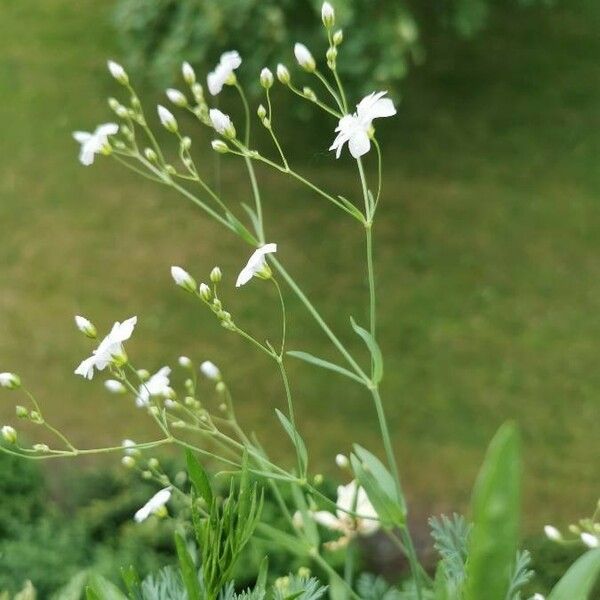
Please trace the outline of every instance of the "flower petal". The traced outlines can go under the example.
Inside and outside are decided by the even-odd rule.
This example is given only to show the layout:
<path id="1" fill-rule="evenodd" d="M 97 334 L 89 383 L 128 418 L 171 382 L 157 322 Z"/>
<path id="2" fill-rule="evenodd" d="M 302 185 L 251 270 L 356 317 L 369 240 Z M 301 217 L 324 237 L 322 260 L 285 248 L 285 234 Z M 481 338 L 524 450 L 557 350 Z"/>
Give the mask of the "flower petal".
<path id="1" fill-rule="evenodd" d="M 357 159 L 367 153 L 370 149 L 371 143 L 369 138 L 367 132 L 363 130 L 359 130 L 354 133 L 350 139 L 348 143 L 350 152 L 353 157 Z"/>

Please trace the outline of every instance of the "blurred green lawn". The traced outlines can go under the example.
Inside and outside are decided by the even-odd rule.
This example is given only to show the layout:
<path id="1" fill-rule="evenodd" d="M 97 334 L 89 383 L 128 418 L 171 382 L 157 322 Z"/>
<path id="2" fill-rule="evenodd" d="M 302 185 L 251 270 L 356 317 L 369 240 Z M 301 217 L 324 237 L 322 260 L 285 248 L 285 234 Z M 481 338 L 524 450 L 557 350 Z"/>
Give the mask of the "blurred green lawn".
<path id="1" fill-rule="evenodd" d="M 522 428 L 525 450 L 526 528 L 536 531 L 547 519 L 562 524 L 590 511 L 598 496 L 600 361 L 600 6 L 579 0 L 550 11 L 499 12 L 491 29 L 475 41 L 458 43 L 440 37 L 431 45 L 429 61 L 407 80 L 399 116 L 384 134 L 385 162 L 384 200 L 376 233 L 381 342 L 387 358 L 384 392 L 406 487 L 418 514 L 464 508 L 487 442 L 502 421 L 514 418 Z M 110 5 L 92 0 L 3 1 L 0 7 L 0 369 L 19 372 L 47 409 L 47 416 L 83 447 L 120 441 L 125 436 L 149 440 L 155 433 L 128 400 L 105 393 L 99 377 L 89 384 L 71 373 L 90 348 L 72 326 L 73 313 L 89 315 L 103 330 L 115 320 L 138 314 L 141 321 L 128 351 L 136 365 L 152 369 L 174 363 L 178 354 L 217 361 L 232 385 L 241 417 L 275 455 L 291 454 L 272 410 L 284 404 L 280 381 L 269 363 L 215 323 L 214 318 L 171 284 L 169 265 L 183 264 L 202 280 L 215 263 L 225 272 L 224 293 L 237 321 L 261 335 L 277 334 L 277 302 L 268 286 L 256 284 L 234 292 L 233 282 L 249 251 L 176 195 L 141 180 L 106 159 L 88 169 L 79 166 L 70 132 L 111 119 L 104 98 L 119 91 L 105 72 L 105 59 L 116 52 L 108 19 Z M 350 314 L 365 322 L 366 289 L 356 269 L 362 264 L 362 231 L 305 190 L 263 170 L 258 174 L 265 188 L 268 238 L 280 244 L 280 254 L 328 319 L 360 353 L 347 325 Z M 302 433 L 311 443 L 314 467 L 332 473 L 332 457 L 352 440 L 377 448 L 377 429 L 373 408 L 363 390 L 301 364 L 289 363 Z M 337 162 L 325 151 L 333 135 L 329 132 L 307 151 L 292 151 L 300 170 L 341 193 L 356 195 L 350 162 Z M 291 347 L 335 358 L 325 339 L 290 296 Z M 250 192 L 233 159 L 223 161 L 223 187 L 229 199 L 246 200 Z M 0 418 L 11 419 L 16 396 L 1 395 Z M 207 149 L 203 161 L 210 172 L 214 158 Z M 204 136 L 195 145 L 208 149 Z M 60 465 L 75 470 L 76 461 Z"/>

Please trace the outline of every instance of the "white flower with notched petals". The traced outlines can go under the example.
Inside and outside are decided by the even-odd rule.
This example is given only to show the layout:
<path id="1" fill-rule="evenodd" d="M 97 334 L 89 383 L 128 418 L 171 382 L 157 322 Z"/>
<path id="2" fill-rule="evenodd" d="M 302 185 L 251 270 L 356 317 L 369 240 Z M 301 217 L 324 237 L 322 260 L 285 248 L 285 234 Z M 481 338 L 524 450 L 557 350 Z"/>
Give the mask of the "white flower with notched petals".
<path id="1" fill-rule="evenodd" d="M 265 257 L 268 254 L 277 252 L 277 243 L 268 243 L 257 249 L 251 256 L 246 265 L 239 274 L 236 283 L 236 287 L 243 286 L 251 280 L 253 276 L 264 270 L 267 265 Z"/>
<path id="2" fill-rule="evenodd" d="M 122 323 L 116 322 L 108 335 L 99 344 L 90 357 L 81 362 L 74 373 L 91 380 L 93 376 L 94 370 L 100 371 L 104 369 L 112 362 L 114 357 L 122 355 L 124 352 L 122 344 L 131 337 L 137 321 L 137 317 L 135 316 L 128 319 Z"/>
<path id="3" fill-rule="evenodd" d="M 580 537 L 582 541 L 587 547 L 592 548 L 598 548 L 600 545 L 600 541 L 598 537 L 590 533 L 585 532 L 581 533 Z"/>
<path id="4" fill-rule="evenodd" d="M 213 96 L 218 95 L 221 91 L 223 87 L 231 78 L 235 70 L 241 65 L 242 59 L 237 51 L 229 51 L 222 54 L 219 62 L 214 71 L 211 72 L 207 77 L 207 85 L 210 92 Z"/>
<path id="5" fill-rule="evenodd" d="M 357 159 L 369 151 L 371 145 L 369 134 L 372 122 L 376 118 L 395 116 L 396 110 L 391 99 L 382 97 L 387 93 L 386 91 L 369 94 L 357 105 L 355 114 L 343 116 L 340 120 L 338 126 L 335 130 L 338 134 L 329 150 L 336 150 L 336 158 L 340 157 L 344 144 L 348 143 L 350 154 Z"/>
<path id="6" fill-rule="evenodd" d="M 150 398 L 155 396 L 164 397 L 170 395 L 171 391 L 169 378 L 171 371 L 170 367 L 165 366 L 140 385 L 136 399 L 136 404 L 139 408 L 149 406 Z"/>
<path id="7" fill-rule="evenodd" d="M 140 509 L 134 514 L 134 520 L 139 523 L 145 520 L 153 514 L 160 513 L 171 498 L 171 488 L 167 487 L 162 489 L 158 492 Z"/>
<path id="8" fill-rule="evenodd" d="M 118 125 L 114 123 L 107 123 L 98 126 L 93 133 L 78 131 L 73 132 L 73 138 L 81 145 L 79 159 L 82 164 L 86 166 L 93 164 L 95 155 L 101 153 L 110 152 L 110 147 L 108 137 L 117 133 L 119 129 Z"/>
<path id="9" fill-rule="evenodd" d="M 339 486 L 337 492 L 337 509 L 336 514 L 326 511 L 317 511 L 311 514 L 315 521 L 328 529 L 342 533 L 342 537 L 334 543 L 334 547 L 340 547 L 348 543 L 350 539 L 356 535 L 369 535 L 377 531 L 380 525 L 377 513 L 367 496 L 366 491 L 354 480 L 345 486 Z M 355 513 L 360 516 L 354 518 L 349 512 Z"/>
<path id="10" fill-rule="evenodd" d="M 203 375 L 209 379 L 214 380 L 221 380 L 221 374 L 219 368 L 215 364 L 210 361 L 204 361 L 200 366 L 200 370 Z"/>

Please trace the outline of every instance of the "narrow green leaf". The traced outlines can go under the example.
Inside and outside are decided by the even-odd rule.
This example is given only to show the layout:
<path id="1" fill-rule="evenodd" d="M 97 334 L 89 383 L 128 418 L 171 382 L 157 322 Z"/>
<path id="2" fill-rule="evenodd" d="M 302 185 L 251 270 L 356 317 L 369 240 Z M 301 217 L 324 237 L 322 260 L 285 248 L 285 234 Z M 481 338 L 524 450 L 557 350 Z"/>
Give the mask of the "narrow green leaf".
<path id="1" fill-rule="evenodd" d="M 317 525 L 313 517 L 310 513 L 309 508 L 301 488 L 296 484 L 291 484 L 292 495 L 297 508 L 302 516 L 303 528 L 307 539 L 312 547 L 319 547 L 320 541 Z"/>
<path id="2" fill-rule="evenodd" d="M 256 238 L 250 232 L 233 214 L 229 212 L 225 214 L 227 219 L 241 238 L 252 246 L 256 246 L 257 242 Z"/>
<path id="3" fill-rule="evenodd" d="M 260 224 L 257 216 L 255 210 L 245 203 L 242 202 L 241 204 L 244 209 L 249 216 L 254 227 L 256 231 L 260 231 Z"/>
<path id="4" fill-rule="evenodd" d="M 133 566 L 129 566 L 128 568 L 121 568 L 121 574 L 122 578 L 128 592 L 129 596 L 136 599 L 141 598 L 141 581 L 137 572 Z"/>
<path id="5" fill-rule="evenodd" d="M 548 600 L 593 600 L 591 595 L 595 585 L 600 578 L 600 548 L 588 551 L 584 554 L 572 565 L 555 586 L 548 597 Z"/>
<path id="6" fill-rule="evenodd" d="M 207 474 L 199 461 L 189 449 L 186 449 L 186 458 L 188 474 L 197 495 L 203 498 L 209 505 L 212 503 L 213 495 L 209 479 Z"/>
<path id="7" fill-rule="evenodd" d="M 276 408 L 276 413 L 283 427 L 290 438 L 300 457 L 302 472 L 298 475 L 303 476 L 306 472 L 308 461 L 308 454 L 306 446 L 300 435 L 285 415 Z"/>
<path id="8" fill-rule="evenodd" d="M 109 600 L 127 600 L 127 596 L 116 586 L 102 576 L 93 573 L 90 578 L 89 586 L 86 591 L 88 595 L 88 599 Z M 92 596 L 89 595 L 91 591 Z"/>
<path id="9" fill-rule="evenodd" d="M 349 200 L 343 196 L 339 195 L 337 197 L 352 214 L 360 221 L 364 223 L 365 218 L 362 212 Z"/>
<path id="10" fill-rule="evenodd" d="M 504 600 L 509 586 L 511 571 L 517 549 L 520 503 L 520 480 L 521 470 L 518 434 L 514 425 L 507 423 L 501 427 L 491 442 L 474 488 L 472 500 L 472 515 L 473 527 L 469 541 L 465 600 Z"/>
<path id="11" fill-rule="evenodd" d="M 266 589 L 268 573 L 269 563 L 269 559 L 266 555 L 261 562 L 260 565 L 256 583 L 256 588 L 260 590 L 265 591 Z"/>
<path id="12" fill-rule="evenodd" d="M 363 384 L 366 383 L 359 376 L 340 366 L 302 351 L 287 351 L 288 355 L 299 359 L 324 369 L 331 370 Z"/>
<path id="13" fill-rule="evenodd" d="M 91 587 L 87 587 L 86 590 L 86 600 L 103 600 Z"/>
<path id="14" fill-rule="evenodd" d="M 398 501 L 394 490 L 390 491 L 387 487 L 387 483 L 380 484 L 373 473 L 368 466 L 361 461 L 356 454 L 351 454 L 350 457 L 353 471 L 360 485 L 364 488 L 367 495 L 378 515 L 382 526 L 386 528 L 401 527 L 405 525 L 406 521 L 406 512 L 402 504 Z"/>
<path id="15" fill-rule="evenodd" d="M 278 544 L 282 547 L 301 558 L 305 557 L 309 549 L 306 544 L 302 543 L 296 536 L 291 535 L 265 523 L 262 522 L 257 525 L 256 531 L 270 540 Z"/>
<path id="16" fill-rule="evenodd" d="M 378 384 L 381 380 L 383 376 L 383 357 L 380 348 L 370 332 L 358 325 L 352 317 L 350 318 L 352 327 L 357 334 L 361 337 L 369 349 L 373 363 L 373 383 Z"/>
<path id="17" fill-rule="evenodd" d="M 175 540 L 177 553 L 182 577 L 187 593 L 188 600 L 200 600 L 201 596 L 199 583 L 197 575 L 197 570 L 187 548 L 185 541 L 179 533 L 175 533 Z"/>

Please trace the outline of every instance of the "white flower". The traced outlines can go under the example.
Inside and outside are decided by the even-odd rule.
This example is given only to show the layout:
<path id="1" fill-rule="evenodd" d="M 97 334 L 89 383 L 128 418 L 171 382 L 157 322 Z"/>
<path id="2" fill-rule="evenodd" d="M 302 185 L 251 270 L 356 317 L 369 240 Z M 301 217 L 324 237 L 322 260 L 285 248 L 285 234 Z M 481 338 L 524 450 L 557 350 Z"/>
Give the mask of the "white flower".
<path id="1" fill-rule="evenodd" d="M 305 70 L 309 72 L 313 72 L 316 68 L 316 64 L 314 59 L 311 53 L 305 45 L 301 43 L 296 43 L 294 46 L 294 54 L 297 61 L 300 66 Z"/>
<path id="2" fill-rule="evenodd" d="M 84 317 L 79 315 L 77 315 L 74 317 L 77 328 L 89 338 L 94 339 L 97 337 L 97 330 L 93 323 Z"/>
<path id="3" fill-rule="evenodd" d="M 582 541 L 587 547 L 592 548 L 598 548 L 600 545 L 600 541 L 598 537 L 590 533 L 585 532 L 580 535 Z"/>
<path id="4" fill-rule="evenodd" d="M 17 435 L 16 431 L 13 427 L 8 425 L 4 425 L 0 431 L 2 437 L 7 443 L 11 444 L 15 444 L 17 439 Z"/>
<path id="5" fill-rule="evenodd" d="M 176 89 L 172 88 L 168 88 L 166 91 L 166 95 L 171 102 L 177 106 L 181 107 L 185 107 L 187 104 L 187 99 L 185 95 L 180 91 Z"/>
<path id="6" fill-rule="evenodd" d="M 182 268 L 178 266 L 171 266 L 171 275 L 175 283 L 187 291 L 191 292 L 195 292 L 196 288 L 196 283 L 192 276 L 186 271 Z"/>
<path id="7" fill-rule="evenodd" d="M 239 274 L 236 283 L 236 288 L 244 285 L 250 281 L 254 275 L 258 274 L 268 266 L 265 259 L 265 254 L 274 253 L 277 251 L 277 243 L 268 243 L 257 249 L 251 256 L 246 265 Z"/>
<path id="8" fill-rule="evenodd" d="M 119 64 L 112 60 L 108 60 L 107 63 L 108 68 L 111 75 L 115 80 L 123 85 L 127 85 L 129 80 L 127 75 L 123 67 Z"/>
<path id="9" fill-rule="evenodd" d="M 81 362 L 74 373 L 91 380 L 94 372 L 94 368 L 99 371 L 105 369 L 112 361 L 115 356 L 119 356 L 124 354 L 122 343 L 130 338 L 137 322 L 137 317 L 133 316 L 122 323 L 116 321 L 111 331 L 101 342 L 90 357 Z"/>
<path id="10" fill-rule="evenodd" d="M 157 112 L 162 125 L 166 129 L 171 132 L 177 131 L 177 122 L 174 116 L 168 109 L 161 105 L 157 105 Z"/>
<path id="11" fill-rule="evenodd" d="M 536 593 L 531 597 L 531 600 L 545 600 L 545 598 L 542 594 Z"/>
<path id="12" fill-rule="evenodd" d="M 110 379 L 104 382 L 105 388 L 110 392 L 116 394 L 122 394 L 126 393 L 126 389 L 124 385 L 119 381 Z"/>
<path id="13" fill-rule="evenodd" d="M 209 116 L 213 127 L 218 133 L 229 138 L 235 138 L 236 132 L 229 116 L 221 111 L 213 108 L 209 112 Z"/>
<path id="14" fill-rule="evenodd" d="M 544 527 L 544 532 L 547 538 L 552 541 L 558 541 L 562 540 L 562 536 L 559 530 L 555 527 L 551 525 L 547 525 L 545 526 Z"/>
<path id="15" fill-rule="evenodd" d="M 185 82 L 189 85 L 193 85 L 196 81 L 196 77 L 195 72 L 192 66 L 187 62 L 183 62 L 182 67 L 182 75 Z"/>
<path id="16" fill-rule="evenodd" d="M 192 366 L 192 362 L 190 358 L 186 356 L 180 356 L 178 359 L 178 363 L 181 367 L 186 368 L 191 368 Z"/>
<path id="17" fill-rule="evenodd" d="M 340 120 L 338 126 L 335 130 L 338 134 L 329 150 L 336 150 L 336 159 L 340 156 L 343 146 L 347 141 L 352 157 L 358 158 L 368 152 L 371 146 L 369 134 L 373 119 L 392 116 L 396 114 L 396 110 L 391 99 L 382 97 L 388 92 L 384 91 L 370 94 L 361 100 L 354 114 L 343 116 Z"/>
<path id="18" fill-rule="evenodd" d="M 171 394 L 171 391 L 169 378 L 171 371 L 170 367 L 166 366 L 163 367 L 139 386 L 138 393 L 136 399 L 136 405 L 139 407 L 145 407 L 149 405 L 150 397 L 159 396 L 163 397 Z"/>
<path id="19" fill-rule="evenodd" d="M 160 513 L 170 499 L 171 495 L 171 491 L 170 487 L 162 489 L 158 492 L 140 509 L 134 514 L 134 520 L 139 523 L 147 519 L 150 515 Z"/>
<path id="20" fill-rule="evenodd" d="M 345 544 L 355 535 L 369 535 L 377 531 L 380 525 L 377 514 L 364 489 L 354 480 L 345 486 L 339 486 L 337 492 L 337 509 L 336 514 L 326 511 L 318 511 L 313 513 L 313 517 L 317 523 L 333 531 L 341 532 L 344 536 L 334 544 L 338 547 Z M 356 513 L 360 517 L 355 517 L 349 514 L 348 511 Z"/>
<path id="21" fill-rule="evenodd" d="M 323 24 L 328 28 L 334 26 L 335 16 L 335 12 L 333 6 L 329 2 L 325 1 L 322 6 L 321 12 L 322 20 Z"/>
<path id="22" fill-rule="evenodd" d="M 136 442 L 130 439 L 124 439 L 121 444 L 123 448 L 126 455 L 130 455 L 135 454 L 136 450 L 135 448 L 136 446 Z"/>
<path id="23" fill-rule="evenodd" d="M 208 378 L 214 380 L 221 380 L 221 375 L 220 371 L 216 365 L 210 361 L 204 361 L 200 366 L 200 370 L 203 375 Z"/>
<path id="24" fill-rule="evenodd" d="M 207 77 L 207 83 L 210 93 L 214 96 L 219 94 L 224 86 L 231 78 L 235 70 L 240 66 L 242 59 L 237 51 L 230 51 L 222 54 L 219 62 L 214 71 L 211 72 Z"/>
<path id="25" fill-rule="evenodd" d="M 12 390 L 17 389 L 21 386 L 21 382 L 20 378 L 17 374 L 9 372 L 2 372 L 0 375 L 0 387 Z"/>
<path id="26" fill-rule="evenodd" d="M 114 123 L 105 123 L 97 127 L 93 133 L 78 131 L 73 132 L 74 139 L 81 144 L 79 159 L 82 164 L 88 166 L 94 163 L 94 155 L 111 151 L 108 140 L 108 136 L 116 134 L 119 129 L 118 125 Z"/>
<path id="27" fill-rule="evenodd" d="M 337 454 L 335 458 L 336 465 L 340 468 L 344 469 L 348 467 L 349 465 L 349 461 L 348 457 L 343 454 Z"/>

